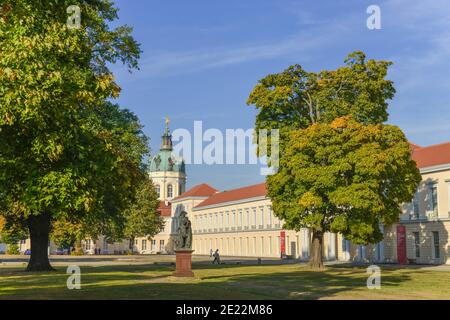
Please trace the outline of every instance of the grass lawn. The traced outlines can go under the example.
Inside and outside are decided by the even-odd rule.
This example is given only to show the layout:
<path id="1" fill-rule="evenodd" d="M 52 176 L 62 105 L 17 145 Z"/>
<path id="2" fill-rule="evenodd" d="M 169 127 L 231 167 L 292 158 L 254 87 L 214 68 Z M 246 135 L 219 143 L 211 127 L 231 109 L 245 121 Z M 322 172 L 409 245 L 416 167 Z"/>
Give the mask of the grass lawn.
<path id="1" fill-rule="evenodd" d="M 366 286 L 367 275 L 364 267 L 329 266 L 325 272 L 311 272 L 303 265 L 294 265 L 264 265 L 260 266 L 224 265 L 219 266 L 207 265 L 194 265 L 195 279 L 182 279 L 171 277 L 174 267 L 151 265 L 123 265 L 91 267 L 82 267 L 82 290 L 67 290 L 66 283 L 68 276 L 63 267 L 57 267 L 57 272 L 47 273 L 26 273 L 16 268 L 0 267 L 0 299 L 180 299 L 184 300 L 189 299 L 450 299 L 450 272 L 446 271 L 411 269 L 399 269 L 388 267 L 382 269 L 382 288 L 378 290 L 369 290 Z"/>

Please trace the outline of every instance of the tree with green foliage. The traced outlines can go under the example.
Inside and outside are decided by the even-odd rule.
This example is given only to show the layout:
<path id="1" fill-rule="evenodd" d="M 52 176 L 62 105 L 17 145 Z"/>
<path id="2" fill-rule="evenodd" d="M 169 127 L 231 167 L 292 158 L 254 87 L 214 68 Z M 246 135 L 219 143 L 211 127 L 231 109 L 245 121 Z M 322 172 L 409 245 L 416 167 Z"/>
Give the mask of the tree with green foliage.
<path id="1" fill-rule="evenodd" d="M 23 240 L 28 239 L 28 231 L 19 224 L 8 222 L 0 215 L 0 243 L 7 244 L 7 249 L 6 253 L 9 255 L 16 255 L 20 254 L 18 243 Z"/>
<path id="2" fill-rule="evenodd" d="M 62 219 L 53 224 L 51 239 L 59 246 L 64 248 L 75 247 L 79 252 L 81 240 L 87 238 L 97 238 L 101 235 L 106 237 L 111 242 L 134 237 L 148 235 L 152 236 L 160 231 L 161 223 L 157 210 L 159 203 L 158 197 L 153 185 L 146 172 L 148 167 L 141 160 L 143 154 L 149 155 L 148 139 L 142 132 L 142 127 L 137 117 L 128 110 L 122 110 L 116 105 L 107 102 L 104 106 L 96 109 L 96 116 L 99 121 L 98 126 L 107 130 L 114 139 L 119 149 L 136 163 L 141 163 L 140 169 L 143 174 L 140 184 L 136 189 L 135 199 L 131 205 L 121 212 L 116 212 L 115 219 L 104 220 L 100 219 L 76 220 L 77 215 L 72 216 L 69 221 Z M 110 212 L 118 207 L 113 203 L 114 199 L 110 199 L 104 209 Z M 111 191 L 105 189 L 105 197 L 111 195 Z M 112 217 L 110 215 L 103 213 L 99 216 Z M 143 223 L 139 226 L 135 224 Z"/>
<path id="3" fill-rule="evenodd" d="M 50 235 L 50 239 L 60 248 L 69 249 L 75 248 L 75 252 L 76 250 L 79 254 L 81 250 L 81 241 L 86 238 L 86 234 L 81 223 L 77 223 L 69 220 L 60 218 L 52 223 L 52 227 Z"/>
<path id="4" fill-rule="evenodd" d="M 302 227 L 308 227 L 312 229 L 311 267 L 322 268 L 322 249 L 323 233 L 328 232 L 341 233 L 345 238 L 356 244 L 376 243 L 382 240 L 383 236 L 380 230 L 380 224 L 387 225 L 397 222 L 401 213 L 400 204 L 411 200 L 420 181 L 421 177 L 415 163 L 411 158 L 411 148 L 406 138 L 397 126 L 378 124 L 363 125 L 349 116 L 335 119 L 331 124 L 315 124 L 305 129 L 296 130 L 291 133 L 291 141 L 287 146 L 280 162 L 280 169 L 277 174 L 268 177 L 269 195 L 272 200 L 274 212 L 285 221 L 285 227 L 298 230 Z"/>
<path id="5" fill-rule="evenodd" d="M 137 189 L 145 175 L 143 162 L 147 145 L 129 146 L 130 141 L 146 141 L 136 122 L 130 113 L 124 114 L 107 100 L 117 98 L 120 89 L 107 65 L 121 61 L 131 70 L 136 68 L 140 52 L 139 46 L 131 36 L 131 28 L 122 26 L 112 29 L 109 24 L 117 18 L 117 10 L 110 1 L 92 0 L 15 0 L 3 2 L 3 10 L 0 19 L 0 158 L 0 211 L 7 223 L 13 223 L 28 228 L 31 240 L 31 256 L 27 271 L 46 271 L 52 269 L 48 259 L 47 249 L 52 223 L 57 220 L 80 221 L 101 231 L 111 224 L 122 226 L 125 220 L 123 213 L 134 201 Z M 81 28 L 70 28 L 67 24 L 68 17 L 67 8 L 72 5 L 78 5 L 82 13 Z M 126 135 L 121 136 L 124 123 L 128 131 Z"/>
<path id="6" fill-rule="evenodd" d="M 4 218 L 0 217 L 0 243 L 4 243 L 10 245 L 18 245 L 19 241 L 27 239 L 29 235 L 26 229 L 21 224 L 17 223 L 11 223 L 11 221 L 7 222 Z"/>
<path id="7" fill-rule="evenodd" d="M 101 227 L 96 223 L 89 225 L 82 221 L 66 220 L 61 219 L 54 221 L 52 226 L 51 237 L 55 244 L 62 248 L 74 248 L 78 253 L 81 249 L 81 240 L 88 238 L 92 238 L 97 239 L 101 234 L 111 243 L 125 239 L 130 240 L 130 249 L 132 250 L 135 238 L 140 237 L 152 237 L 164 228 L 164 222 L 158 210 L 159 204 L 158 195 L 151 179 L 148 177 L 142 181 L 137 189 L 135 200 L 130 206 L 121 213 L 122 223 L 110 223 Z"/>
<path id="8" fill-rule="evenodd" d="M 158 210 L 160 202 L 153 183 L 149 177 L 147 180 L 143 181 L 139 188 L 136 201 L 130 208 L 125 211 L 125 215 L 126 219 L 124 231 L 124 238 L 130 240 L 130 250 L 134 249 L 133 248 L 135 238 L 140 237 L 146 237 L 150 238 L 163 230 L 164 226 L 164 222 Z"/>
<path id="9" fill-rule="evenodd" d="M 305 71 L 300 65 L 294 65 L 279 73 L 269 75 L 260 80 L 251 93 L 248 99 L 247 104 L 256 106 L 258 112 L 255 125 L 255 132 L 258 133 L 260 129 L 267 129 L 270 134 L 270 129 L 278 129 L 280 133 L 280 148 L 282 149 L 289 140 L 291 131 L 306 128 L 315 123 L 329 123 L 339 116 L 351 115 L 359 122 L 367 124 L 381 123 L 387 121 L 388 117 L 387 109 L 388 105 L 387 100 L 392 99 L 395 93 L 392 81 L 386 79 L 388 68 L 393 63 L 386 61 L 366 60 L 365 54 L 359 50 L 350 54 L 345 60 L 345 65 L 335 70 L 324 70 L 318 73 Z M 264 150 L 258 148 L 259 155 L 263 155 Z M 270 148 L 266 151 L 270 154 Z M 261 142 L 265 141 L 263 136 Z"/>
<path id="10" fill-rule="evenodd" d="M 353 52 L 346 60 L 346 65 L 335 70 L 316 73 L 304 71 L 300 65 L 291 66 L 282 73 L 269 75 L 256 85 L 249 97 L 248 104 L 254 104 L 258 110 L 255 129 L 280 129 L 280 160 L 278 172 L 267 178 L 268 193 L 273 203 L 274 214 L 283 219 L 287 228 L 298 230 L 303 227 L 310 228 L 312 232 L 310 267 L 317 269 L 323 268 L 322 255 L 323 233 L 328 232 L 339 232 L 355 243 L 373 243 L 382 240 L 379 224 L 389 225 L 399 219 L 400 203 L 411 200 L 420 180 L 420 175 L 415 163 L 411 158 L 409 143 L 399 128 L 382 124 L 388 119 L 387 100 L 393 98 L 395 90 L 391 81 L 386 79 L 388 68 L 392 63 L 385 61 L 367 60 L 363 52 Z"/>

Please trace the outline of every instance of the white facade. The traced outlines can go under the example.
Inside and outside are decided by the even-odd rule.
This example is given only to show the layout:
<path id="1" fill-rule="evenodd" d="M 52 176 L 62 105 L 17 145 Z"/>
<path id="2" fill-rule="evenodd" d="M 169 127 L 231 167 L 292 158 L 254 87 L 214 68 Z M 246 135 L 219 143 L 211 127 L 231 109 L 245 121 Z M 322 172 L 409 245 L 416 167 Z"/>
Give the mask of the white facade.
<path id="1" fill-rule="evenodd" d="M 185 191 L 186 180 L 186 176 L 183 172 L 163 171 L 157 171 L 153 172 L 149 172 L 149 175 L 152 180 L 154 184 L 158 194 L 159 200 L 164 201 L 169 201 L 175 198 L 180 195 Z"/>

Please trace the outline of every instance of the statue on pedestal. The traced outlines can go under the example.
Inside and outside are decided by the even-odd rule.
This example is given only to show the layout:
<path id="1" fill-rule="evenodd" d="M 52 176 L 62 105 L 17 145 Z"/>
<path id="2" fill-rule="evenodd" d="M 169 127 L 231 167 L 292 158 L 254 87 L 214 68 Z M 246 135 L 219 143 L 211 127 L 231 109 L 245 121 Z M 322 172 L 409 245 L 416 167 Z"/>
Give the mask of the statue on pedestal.
<path id="1" fill-rule="evenodd" d="M 177 237 L 175 241 L 175 249 L 178 250 L 191 250 L 192 246 L 192 230 L 191 223 L 187 216 L 187 212 L 183 211 L 180 213 L 179 220 L 179 225 L 177 231 Z"/>
<path id="2" fill-rule="evenodd" d="M 187 217 L 187 212 L 181 211 L 179 218 L 179 225 L 177 230 L 178 234 L 175 240 L 176 266 L 176 270 L 173 275 L 177 277 L 194 277 L 194 273 L 192 271 L 192 230 L 191 223 Z"/>

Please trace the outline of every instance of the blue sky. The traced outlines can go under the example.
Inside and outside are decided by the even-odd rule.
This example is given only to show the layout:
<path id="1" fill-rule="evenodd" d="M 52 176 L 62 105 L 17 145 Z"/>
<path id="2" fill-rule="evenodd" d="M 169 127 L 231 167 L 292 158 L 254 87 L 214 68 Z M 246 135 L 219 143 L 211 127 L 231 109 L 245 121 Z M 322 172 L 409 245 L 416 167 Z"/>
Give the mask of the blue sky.
<path id="1" fill-rule="evenodd" d="M 397 93 L 389 108 L 389 123 L 400 126 L 411 141 L 423 146 L 450 141 L 450 6 L 447 0 L 390 0 L 386 1 L 344 0 L 251 1 L 235 0 L 220 1 L 202 0 L 185 1 L 117 0 L 116 4 L 120 9 L 118 23 L 134 26 L 134 37 L 142 44 L 143 53 L 140 63 L 141 70 L 130 74 L 120 66 L 114 66 L 113 70 L 122 89 L 119 103 L 137 114 L 145 126 L 145 133 L 151 137 L 152 152 L 158 151 L 166 114 L 171 118 L 171 129 L 182 128 L 193 130 L 194 120 L 203 120 L 203 128 L 233 129 L 254 127 L 255 109 L 246 105 L 247 96 L 258 80 L 270 73 L 278 72 L 295 63 L 301 64 L 306 70 L 317 71 L 341 66 L 347 54 L 355 50 L 363 50 L 369 58 L 389 60 L 395 62 L 388 77 L 395 82 Z M 198 183 L 206 182 L 221 190 L 228 189 L 264 181 L 257 165 L 188 165 L 188 188 Z M 367 7 L 373 3 L 381 7 L 382 30 L 370 30 L 366 27 Z"/>

